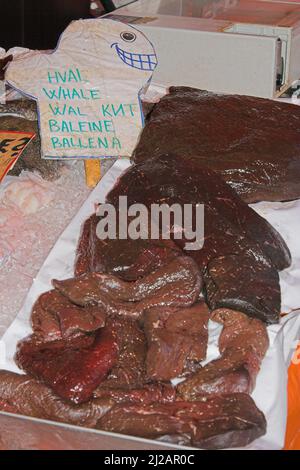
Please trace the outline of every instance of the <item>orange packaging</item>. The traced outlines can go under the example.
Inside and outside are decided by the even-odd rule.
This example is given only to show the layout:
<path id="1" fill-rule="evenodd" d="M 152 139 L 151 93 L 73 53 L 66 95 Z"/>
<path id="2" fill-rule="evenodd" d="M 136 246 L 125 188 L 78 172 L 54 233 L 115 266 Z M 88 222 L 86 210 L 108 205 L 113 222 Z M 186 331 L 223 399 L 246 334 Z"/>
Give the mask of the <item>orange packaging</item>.
<path id="1" fill-rule="evenodd" d="M 25 148 L 29 143 L 35 136 L 35 134 L 26 132 L 12 131 L 0 131 L 0 184 L 8 172 L 12 169 L 15 164 Z"/>
<path id="2" fill-rule="evenodd" d="M 300 341 L 293 357 L 291 364 L 289 368 L 288 377 L 288 416 L 286 436 L 285 449 L 288 450 L 300 450 Z"/>

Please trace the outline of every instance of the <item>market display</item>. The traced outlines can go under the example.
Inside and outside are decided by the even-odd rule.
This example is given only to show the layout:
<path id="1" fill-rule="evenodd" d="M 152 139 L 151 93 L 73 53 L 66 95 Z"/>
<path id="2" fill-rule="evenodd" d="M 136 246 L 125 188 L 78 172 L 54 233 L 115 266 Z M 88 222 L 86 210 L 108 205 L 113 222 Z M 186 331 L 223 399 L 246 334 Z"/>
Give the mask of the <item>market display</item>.
<path id="1" fill-rule="evenodd" d="M 218 94 L 186 87 L 171 87 L 168 94 L 153 108 L 134 154 L 134 162 L 140 162 L 152 157 L 164 154 L 189 155 L 196 156 L 204 167 L 217 171 L 237 192 L 246 202 L 269 201 L 282 201 L 300 198 L 299 182 L 300 169 L 299 160 L 300 128 L 299 129 L 300 107 L 276 101 L 246 96 Z"/>
<path id="2" fill-rule="evenodd" d="M 168 94 L 156 104 L 145 105 L 147 122 L 133 156 L 134 163 L 118 180 L 106 197 L 106 202 L 112 204 L 118 214 L 120 196 L 126 196 L 128 205 L 142 204 L 149 209 L 154 204 L 205 205 L 204 246 L 194 250 L 187 249 L 188 240 L 182 228 L 182 238 L 178 237 L 178 227 L 171 227 L 169 241 L 160 234 L 159 239 L 123 239 L 117 236 L 102 240 L 96 234 L 99 217 L 94 213 L 83 222 L 77 247 L 73 277 L 56 279 L 53 272 L 52 288 L 37 298 L 30 313 L 32 334 L 18 342 L 14 363 L 27 375 L 0 370 L 0 410 L 65 423 L 183 445 L 212 449 L 246 446 L 266 433 L 266 419 L 251 397 L 263 361 L 270 345 L 267 326 L 279 324 L 281 312 L 280 272 L 291 266 L 292 259 L 289 248 L 277 230 L 246 203 L 263 200 L 284 201 L 300 197 L 298 181 L 300 134 L 297 124 L 300 114 L 296 107 L 251 97 L 220 95 L 184 87 L 171 87 Z M 13 170 L 18 175 L 23 169 L 37 171 L 40 175 L 8 186 L 3 201 L 14 201 L 17 210 L 28 216 L 52 201 L 51 181 L 59 179 L 64 172 L 65 163 L 42 160 L 35 104 L 28 100 L 19 100 L 6 107 L 0 105 L 0 128 L 34 132 L 37 136 Z M 207 362 L 210 321 L 223 326 L 218 341 L 219 356 Z M 283 118 L 286 126 L 285 134 L 278 133 Z M 6 61 L 0 63 L 0 70 L 6 66 Z"/>
<path id="3" fill-rule="evenodd" d="M 265 323 L 279 321 L 280 291 L 277 270 L 290 265 L 290 254 L 282 238 L 267 222 L 248 207 L 214 172 L 206 170 L 189 158 L 183 164 L 175 159 L 154 158 L 128 169 L 106 198 L 118 208 L 118 196 L 127 194 L 130 203 L 143 202 L 146 206 L 156 202 L 206 203 L 208 226 L 204 235 L 212 239 L 220 233 L 221 246 L 214 240 L 201 250 L 188 252 L 181 241 L 148 240 L 137 242 L 135 251 L 133 240 L 109 240 L 108 245 L 115 256 L 105 258 L 105 242 L 96 239 L 97 218 L 95 214 L 84 223 L 75 261 L 77 276 L 66 280 L 53 280 L 54 289 L 40 296 L 33 308 L 31 318 L 33 334 L 19 343 L 16 355 L 17 365 L 30 376 L 50 387 L 51 394 L 56 393 L 60 404 L 66 402 L 68 412 L 76 406 L 90 415 L 92 409 L 98 417 L 91 426 L 101 429 L 207 448 L 219 448 L 245 445 L 266 432 L 265 417 L 256 407 L 249 395 L 254 389 L 257 375 L 269 344 Z M 238 275 L 228 276 L 221 263 L 221 269 L 225 285 L 235 294 L 228 303 L 226 299 L 217 311 L 211 303 L 208 265 L 216 258 L 226 261 L 226 245 L 229 260 L 233 252 L 239 266 Z M 224 325 L 219 341 L 220 358 L 200 366 L 206 357 L 209 318 Z M 0 397 L 2 409 L 9 409 L 13 401 L 16 410 L 26 412 L 26 407 L 20 398 L 13 398 L 10 383 L 21 378 L 3 373 L 5 379 Z M 260 311 L 249 308 L 241 296 L 243 291 L 235 285 L 243 273 L 243 255 L 250 258 L 255 291 L 249 291 L 252 279 L 247 270 L 245 296 L 253 302 L 260 301 Z M 30 416 L 58 419 L 50 401 L 50 409 L 42 414 L 34 396 L 27 412 Z M 203 284 L 209 308 L 200 297 Z M 89 423 L 89 416 L 85 421 L 82 412 L 78 424 Z M 188 183 L 183 188 L 179 181 L 179 174 Z M 270 306 L 277 291 L 277 307 Z M 263 291 L 261 298 L 256 297 L 258 285 Z M 176 387 L 173 380 L 180 377 L 184 379 Z M 71 412 L 66 421 L 75 423 Z M 230 245 L 236 237 L 240 243 Z M 39 382 L 32 382 L 37 387 Z"/>

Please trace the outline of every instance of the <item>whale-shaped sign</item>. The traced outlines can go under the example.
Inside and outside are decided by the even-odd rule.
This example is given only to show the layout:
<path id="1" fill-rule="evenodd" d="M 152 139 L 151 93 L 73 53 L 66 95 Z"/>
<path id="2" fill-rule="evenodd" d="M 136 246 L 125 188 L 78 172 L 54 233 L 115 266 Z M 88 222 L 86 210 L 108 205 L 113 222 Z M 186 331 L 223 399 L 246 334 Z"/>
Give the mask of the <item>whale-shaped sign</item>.
<path id="1" fill-rule="evenodd" d="M 55 51 L 31 51 L 17 56 L 9 66 L 5 77 L 9 85 L 37 101 L 42 147 L 42 157 L 51 159 L 131 156 L 143 126 L 143 117 L 140 100 L 140 93 L 150 82 L 154 70 L 157 65 L 157 59 L 153 46 L 143 33 L 126 24 L 108 19 L 91 19 L 72 22 L 63 33 Z"/>

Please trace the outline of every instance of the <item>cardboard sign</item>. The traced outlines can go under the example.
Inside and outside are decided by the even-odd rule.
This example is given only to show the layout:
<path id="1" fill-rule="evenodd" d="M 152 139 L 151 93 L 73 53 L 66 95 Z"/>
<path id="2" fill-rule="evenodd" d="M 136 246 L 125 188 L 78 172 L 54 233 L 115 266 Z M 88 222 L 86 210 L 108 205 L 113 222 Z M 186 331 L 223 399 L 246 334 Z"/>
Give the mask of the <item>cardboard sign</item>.
<path id="1" fill-rule="evenodd" d="M 131 156 L 143 126 L 143 117 L 139 95 L 144 86 L 149 83 L 157 63 L 157 59 L 152 45 L 145 36 L 134 28 L 121 22 L 103 19 L 73 21 L 61 36 L 57 49 L 53 52 L 32 51 L 16 58 L 7 69 L 6 79 L 10 85 L 37 100 L 40 126 L 43 157 L 55 159 L 66 158 L 98 158 L 112 156 Z"/>
<path id="2" fill-rule="evenodd" d="M 0 182 L 1 182 L 10 169 L 11 170 L 15 164 L 25 148 L 33 138 L 34 138 L 35 134 L 24 132 L 4 131 L 0 131 Z"/>

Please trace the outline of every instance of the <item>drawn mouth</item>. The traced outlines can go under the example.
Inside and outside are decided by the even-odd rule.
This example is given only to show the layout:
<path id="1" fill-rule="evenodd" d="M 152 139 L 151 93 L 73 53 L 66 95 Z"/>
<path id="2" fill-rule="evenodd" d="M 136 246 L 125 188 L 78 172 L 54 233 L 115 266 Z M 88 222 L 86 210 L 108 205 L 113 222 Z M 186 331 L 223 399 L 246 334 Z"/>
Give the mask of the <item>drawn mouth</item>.
<path id="1" fill-rule="evenodd" d="M 115 47 L 119 57 L 125 64 L 137 69 L 145 71 L 154 71 L 157 65 L 157 56 L 154 54 L 135 54 L 125 51 L 119 47 L 117 43 L 113 43 L 111 47 Z"/>

